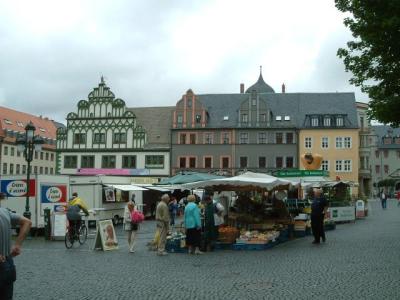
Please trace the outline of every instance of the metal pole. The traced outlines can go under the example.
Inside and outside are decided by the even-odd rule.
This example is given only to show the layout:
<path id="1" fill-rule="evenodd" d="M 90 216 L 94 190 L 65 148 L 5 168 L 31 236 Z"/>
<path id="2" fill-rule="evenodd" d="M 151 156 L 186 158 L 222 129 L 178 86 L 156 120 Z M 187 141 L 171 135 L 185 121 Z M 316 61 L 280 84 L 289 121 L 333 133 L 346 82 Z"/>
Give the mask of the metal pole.
<path id="1" fill-rule="evenodd" d="M 27 139 L 26 141 L 25 148 L 26 146 L 25 153 L 26 153 L 25 158 L 27 162 L 27 187 L 26 200 L 25 211 L 23 214 L 23 216 L 29 219 L 31 219 L 31 215 L 29 202 L 30 182 L 30 178 L 31 166 L 30 164 L 32 159 L 33 153 L 33 142 L 29 142 Z"/>

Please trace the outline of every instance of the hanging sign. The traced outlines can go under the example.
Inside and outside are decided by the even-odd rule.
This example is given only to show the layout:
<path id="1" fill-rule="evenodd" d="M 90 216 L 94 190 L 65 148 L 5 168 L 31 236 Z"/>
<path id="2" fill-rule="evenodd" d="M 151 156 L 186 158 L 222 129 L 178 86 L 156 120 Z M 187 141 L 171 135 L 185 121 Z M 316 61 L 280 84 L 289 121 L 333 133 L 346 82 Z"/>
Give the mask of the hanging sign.
<path id="1" fill-rule="evenodd" d="M 28 186 L 26 180 L 1 180 L 1 192 L 6 194 L 5 195 L 8 197 L 23 197 L 28 196 L 32 197 L 36 195 L 35 183 L 35 179 L 31 179 L 30 181 L 29 179 L 29 195 L 27 195 L 27 190 Z"/>
<path id="2" fill-rule="evenodd" d="M 56 185 L 47 184 L 45 185 L 41 185 L 41 203 L 66 203 L 67 201 L 67 186 L 65 185 L 60 185 L 56 184 Z"/>

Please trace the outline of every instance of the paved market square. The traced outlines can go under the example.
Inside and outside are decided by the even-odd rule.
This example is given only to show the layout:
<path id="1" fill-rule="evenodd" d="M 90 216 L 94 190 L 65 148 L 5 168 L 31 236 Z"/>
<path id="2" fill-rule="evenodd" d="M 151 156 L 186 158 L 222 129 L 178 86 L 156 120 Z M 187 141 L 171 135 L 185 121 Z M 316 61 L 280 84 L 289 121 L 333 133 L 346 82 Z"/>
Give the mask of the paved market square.
<path id="1" fill-rule="evenodd" d="M 63 241 L 46 241 L 41 237 L 28 240 L 24 243 L 22 255 L 15 259 L 17 270 L 17 280 L 15 286 L 14 299 L 212 299 L 400 299 L 400 208 L 394 200 L 388 200 L 388 209 L 383 212 L 379 202 L 371 200 L 369 204 L 369 217 L 352 223 L 338 225 L 335 230 L 327 232 L 327 244 L 311 245 L 311 236 L 290 241 L 264 251 L 243 251 L 221 250 L 199 256 L 184 254 L 170 254 L 164 257 L 160 257 L 147 250 L 146 243 L 152 238 L 154 231 L 154 222 L 146 221 L 138 237 L 137 253 L 132 254 L 128 253 L 128 245 L 121 228 L 117 229 L 120 249 L 112 252 L 93 251 L 89 249 L 95 240 L 89 239 L 85 245 L 69 250 L 65 248 Z"/>

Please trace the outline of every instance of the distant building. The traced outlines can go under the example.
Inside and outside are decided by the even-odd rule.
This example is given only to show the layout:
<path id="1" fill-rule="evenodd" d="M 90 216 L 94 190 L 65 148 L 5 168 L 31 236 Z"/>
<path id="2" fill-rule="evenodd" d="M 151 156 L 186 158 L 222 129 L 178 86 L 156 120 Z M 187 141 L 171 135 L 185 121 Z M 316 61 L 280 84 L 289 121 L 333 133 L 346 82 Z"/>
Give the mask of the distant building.
<path id="1" fill-rule="evenodd" d="M 157 182 L 160 177 L 168 176 L 170 167 L 169 160 L 169 129 L 171 109 L 165 108 L 147 108 L 129 109 L 123 100 L 115 97 L 102 78 L 100 83 L 89 95 L 87 100 L 80 100 L 77 105 L 77 112 L 70 112 L 67 117 L 67 127 L 57 129 L 57 170 L 62 174 L 101 175 L 111 175 L 132 176 L 136 182 L 145 183 Z"/>
<path id="2" fill-rule="evenodd" d="M 63 125 L 47 118 L 40 116 L 36 116 L 4 107 L 0 107 L 0 120 L 1 124 L 0 133 L 0 175 L 22 175 L 27 173 L 27 164 L 23 154 L 17 151 L 16 140 L 18 136 L 25 136 L 25 126 L 31 121 L 36 128 L 35 135 L 40 135 L 45 142 L 41 152 L 35 152 L 31 166 L 31 174 L 55 174 L 56 166 L 56 133 L 57 127 L 62 127 Z"/>

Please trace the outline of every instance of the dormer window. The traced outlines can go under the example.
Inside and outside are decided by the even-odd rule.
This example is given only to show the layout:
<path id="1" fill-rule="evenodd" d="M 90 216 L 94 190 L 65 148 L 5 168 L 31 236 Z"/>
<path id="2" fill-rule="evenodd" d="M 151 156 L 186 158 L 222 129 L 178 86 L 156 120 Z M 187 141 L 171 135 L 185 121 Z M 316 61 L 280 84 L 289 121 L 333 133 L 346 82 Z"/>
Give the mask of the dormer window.
<path id="1" fill-rule="evenodd" d="M 24 124 L 21 122 L 17 121 L 17 125 L 20 127 L 24 127 Z"/>
<path id="2" fill-rule="evenodd" d="M 242 114 L 242 122 L 248 122 L 248 115 L 246 114 Z"/>
<path id="3" fill-rule="evenodd" d="M 10 120 L 6 119 L 4 119 L 4 122 L 9 125 L 12 125 L 13 124 Z"/>
<path id="4" fill-rule="evenodd" d="M 188 99 L 187 101 L 187 105 L 188 107 L 192 107 L 192 99 Z"/>
<path id="5" fill-rule="evenodd" d="M 229 120 L 229 116 L 224 116 L 223 119 L 224 121 L 228 121 Z"/>
<path id="6" fill-rule="evenodd" d="M 311 120 L 311 125 L 312 127 L 316 127 L 319 126 L 319 122 L 318 117 L 312 117 Z"/>
<path id="7" fill-rule="evenodd" d="M 177 123 L 181 124 L 183 122 L 183 118 L 182 115 L 178 115 L 177 118 Z"/>
<path id="8" fill-rule="evenodd" d="M 42 132 L 46 132 L 47 131 L 43 128 L 40 128 L 38 129 Z"/>
<path id="9" fill-rule="evenodd" d="M 343 117 L 339 116 L 341 117 L 337 117 L 336 120 L 336 126 L 343 126 Z"/>
<path id="10" fill-rule="evenodd" d="M 282 120 L 282 116 L 276 116 L 276 121 L 281 121 Z"/>
<path id="11" fill-rule="evenodd" d="M 290 116 L 285 116 L 284 119 L 286 121 L 290 121 Z"/>
<path id="12" fill-rule="evenodd" d="M 196 123 L 200 123 L 201 121 L 201 115 L 196 115 L 196 119 L 195 117 L 196 121 Z"/>
<path id="13" fill-rule="evenodd" d="M 331 118 L 329 117 L 324 117 L 324 126 L 328 127 L 331 126 Z"/>

